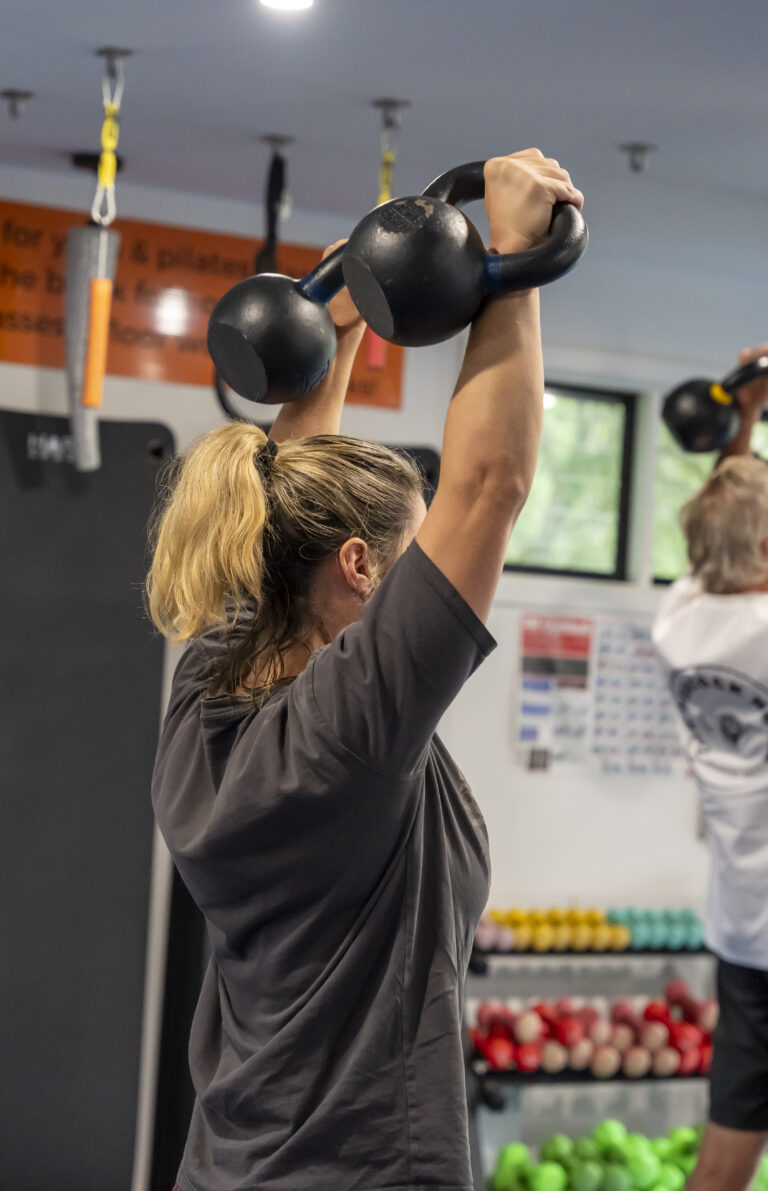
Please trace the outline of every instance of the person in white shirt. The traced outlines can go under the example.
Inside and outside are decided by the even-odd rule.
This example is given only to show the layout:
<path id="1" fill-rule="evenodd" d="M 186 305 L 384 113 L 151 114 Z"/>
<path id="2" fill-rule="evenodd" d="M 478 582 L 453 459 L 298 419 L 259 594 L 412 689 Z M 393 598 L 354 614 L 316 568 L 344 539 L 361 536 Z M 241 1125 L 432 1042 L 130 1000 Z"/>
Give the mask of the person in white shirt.
<path id="1" fill-rule="evenodd" d="M 690 569 L 665 595 L 652 634 L 679 713 L 686 755 L 699 789 L 712 854 L 706 920 L 707 944 L 717 957 L 720 1017 L 714 1038 L 709 1117 L 697 1166 L 687 1185 L 688 1191 L 743 1191 L 750 1183 L 768 1134 L 768 464 L 751 454 L 751 433 L 768 401 L 768 379 L 759 379 L 744 387 L 739 394 L 741 422 L 737 436 L 722 453 L 713 474 L 681 511 L 680 520 L 687 541 Z M 741 352 L 741 365 L 768 353 L 768 344 Z"/>

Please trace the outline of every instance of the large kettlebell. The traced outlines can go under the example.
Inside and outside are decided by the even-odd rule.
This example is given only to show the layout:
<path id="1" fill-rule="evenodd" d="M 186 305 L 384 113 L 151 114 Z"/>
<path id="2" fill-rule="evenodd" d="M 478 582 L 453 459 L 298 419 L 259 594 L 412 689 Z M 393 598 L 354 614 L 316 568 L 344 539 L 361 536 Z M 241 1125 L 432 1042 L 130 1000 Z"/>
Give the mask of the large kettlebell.
<path id="1" fill-rule="evenodd" d="M 394 199 L 372 210 L 354 229 L 342 256 L 343 277 L 354 302 L 366 323 L 384 340 L 405 346 L 426 346 L 450 338 L 472 321 L 487 298 L 497 294 L 541 286 L 562 276 L 576 264 L 587 247 L 588 231 L 580 211 L 571 204 L 556 203 L 549 234 L 543 244 L 524 252 L 505 255 L 487 253 L 477 229 L 459 209 L 463 204 L 483 198 L 485 189 L 483 160 L 456 167 L 439 177 L 419 196 Z"/>
<path id="2" fill-rule="evenodd" d="M 280 274 L 262 273 L 244 280 L 225 293 L 213 309 L 208 325 L 207 346 L 218 373 L 240 396 L 256 402 L 281 403 L 298 399 L 321 382 L 327 373 L 336 351 L 336 331 L 326 305 L 343 284 L 341 261 L 343 247 L 339 247 L 306 276 L 298 281 Z"/>
<path id="3" fill-rule="evenodd" d="M 684 451 L 694 453 L 709 453 L 724 448 L 736 437 L 740 423 L 740 411 L 737 391 L 751 381 L 768 373 L 768 355 L 734 370 L 719 382 L 701 378 L 693 378 L 682 383 L 665 397 L 662 408 L 662 418 L 676 442 Z"/>

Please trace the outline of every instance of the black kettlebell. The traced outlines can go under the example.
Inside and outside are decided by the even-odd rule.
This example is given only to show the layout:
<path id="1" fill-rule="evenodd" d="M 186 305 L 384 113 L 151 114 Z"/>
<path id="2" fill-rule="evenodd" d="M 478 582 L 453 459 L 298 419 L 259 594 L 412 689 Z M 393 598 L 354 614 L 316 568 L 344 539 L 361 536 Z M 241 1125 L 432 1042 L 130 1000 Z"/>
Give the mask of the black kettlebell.
<path id="1" fill-rule="evenodd" d="M 343 247 L 339 247 L 305 277 L 298 281 L 280 274 L 262 273 L 238 283 L 219 300 L 210 317 L 207 335 L 207 347 L 217 370 L 229 386 L 245 399 L 270 404 L 296 400 L 320 383 L 327 373 L 336 351 L 336 330 L 326 305 L 343 285 L 341 262 Z"/>
<path id="2" fill-rule="evenodd" d="M 690 453 L 709 453 L 726 447 L 736 436 L 740 423 L 740 411 L 737 391 L 751 381 L 768 373 L 768 357 L 761 357 L 755 361 L 735 369 L 719 382 L 701 378 L 693 378 L 682 383 L 665 397 L 662 408 L 662 417 L 674 439 L 683 450 Z"/>
<path id="3" fill-rule="evenodd" d="M 587 247 L 588 231 L 581 213 L 572 204 L 556 203 L 548 240 L 531 250 L 505 256 L 487 252 L 476 228 L 458 208 L 485 196 L 484 161 L 477 161 L 454 168 L 436 179 L 420 196 L 394 199 L 372 210 L 354 229 L 342 256 L 343 277 L 358 310 L 372 330 L 387 341 L 405 346 L 426 346 L 450 338 L 472 321 L 487 298 L 503 293 L 540 286 L 561 277 L 575 265 Z"/>

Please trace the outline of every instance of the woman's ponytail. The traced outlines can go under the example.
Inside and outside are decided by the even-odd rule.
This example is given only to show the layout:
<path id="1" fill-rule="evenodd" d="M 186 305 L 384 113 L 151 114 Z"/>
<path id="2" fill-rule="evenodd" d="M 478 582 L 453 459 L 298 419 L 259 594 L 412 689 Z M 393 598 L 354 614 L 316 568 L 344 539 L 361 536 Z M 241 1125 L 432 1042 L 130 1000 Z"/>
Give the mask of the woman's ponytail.
<path id="1" fill-rule="evenodd" d="M 153 560 L 147 579 L 148 606 L 153 623 L 170 641 L 181 642 L 194 638 L 212 626 L 230 623 L 246 593 L 252 607 L 259 607 L 264 573 L 264 530 L 268 516 L 264 481 L 275 447 L 260 428 L 243 423 L 232 423 L 204 436 L 174 465 L 165 498 L 156 516 L 152 532 Z"/>
<path id="2" fill-rule="evenodd" d="M 327 638 L 323 609 L 314 604 L 313 581 L 318 567 L 337 553 L 349 538 L 358 537 L 367 543 L 376 575 L 383 575 L 401 551 L 413 524 L 422 488 L 421 476 L 412 462 L 389 448 L 342 436 L 312 436 L 276 444 L 252 424 L 232 423 L 205 436 L 175 465 L 152 529 L 153 561 L 147 580 L 147 600 L 152 621 L 171 641 L 182 642 L 219 627 L 227 646 L 211 678 L 210 693 L 249 690 L 257 677 L 262 688 L 282 679 L 286 652 L 300 645 L 310 653 L 313 643 Z"/>

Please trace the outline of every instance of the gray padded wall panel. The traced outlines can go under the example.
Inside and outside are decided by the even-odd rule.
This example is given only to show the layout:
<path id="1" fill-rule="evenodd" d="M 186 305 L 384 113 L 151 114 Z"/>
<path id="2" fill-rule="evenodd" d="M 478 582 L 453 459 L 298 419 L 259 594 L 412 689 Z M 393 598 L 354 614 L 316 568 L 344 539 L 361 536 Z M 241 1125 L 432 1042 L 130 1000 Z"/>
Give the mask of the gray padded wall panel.
<path id="1" fill-rule="evenodd" d="M 156 424 L 102 422 L 103 467 L 99 472 L 77 474 L 69 461 L 67 420 L 0 410 L 0 670 L 3 692 L 0 719 L 0 1087 L 0 1185 L 34 1191 L 126 1191 L 130 1184 L 134 1142 L 153 825 L 149 786 L 159 723 L 164 647 L 143 616 L 140 588 L 145 569 L 145 525 L 153 502 L 159 462 L 174 450 L 169 430 Z"/>

